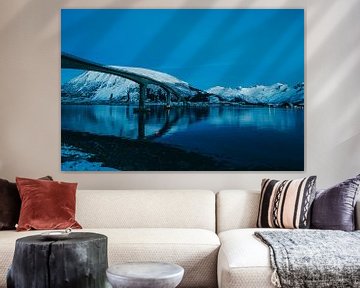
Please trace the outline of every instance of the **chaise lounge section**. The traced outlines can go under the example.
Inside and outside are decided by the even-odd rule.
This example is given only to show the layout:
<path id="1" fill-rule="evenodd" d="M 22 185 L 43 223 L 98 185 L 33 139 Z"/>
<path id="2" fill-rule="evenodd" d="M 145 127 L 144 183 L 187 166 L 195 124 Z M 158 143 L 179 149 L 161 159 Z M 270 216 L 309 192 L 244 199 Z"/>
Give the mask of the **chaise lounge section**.
<path id="1" fill-rule="evenodd" d="M 221 243 L 221 247 L 219 251 L 217 271 L 218 271 L 218 287 L 223 288 L 254 287 L 271 288 L 275 287 L 271 282 L 271 277 L 273 272 L 270 265 L 270 255 L 268 246 L 254 236 L 254 231 L 272 230 L 268 228 L 256 228 L 257 215 L 259 207 L 260 195 L 259 191 L 235 190 L 224 190 L 217 193 L 217 232 Z M 360 202 L 357 202 L 356 210 L 357 220 L 357 229 L 359 229 L 360 219 Z"/>

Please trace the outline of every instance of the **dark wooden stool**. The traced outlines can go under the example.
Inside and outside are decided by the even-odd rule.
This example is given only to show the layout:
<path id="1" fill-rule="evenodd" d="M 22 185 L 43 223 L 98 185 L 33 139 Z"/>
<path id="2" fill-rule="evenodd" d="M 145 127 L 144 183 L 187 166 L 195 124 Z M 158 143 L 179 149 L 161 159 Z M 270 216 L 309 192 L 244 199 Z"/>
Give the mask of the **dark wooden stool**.
<path id="1" fill-rule="evenodd" d="M 79 232 L 81 233 L 72 232 L 66 239 L 58 240 L 46 240 L 41 235 L 31 236 L 20 238 L 16 241 L 15 251 L 12 266 L 8 273 L 7 284 L 8 288 L 95 288 L 105 287 L 106 279 L 106 270 L 108 266 L 107 251 L 107 236 L 95 233 Z"/>

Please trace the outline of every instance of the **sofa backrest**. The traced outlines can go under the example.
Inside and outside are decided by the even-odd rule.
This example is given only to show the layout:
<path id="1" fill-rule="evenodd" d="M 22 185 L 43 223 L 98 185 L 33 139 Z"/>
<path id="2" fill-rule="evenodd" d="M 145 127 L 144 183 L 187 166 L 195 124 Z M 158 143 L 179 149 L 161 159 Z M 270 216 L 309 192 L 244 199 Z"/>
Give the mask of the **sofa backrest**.
<path id="1" fill-rule="evenodd" d="M 76 220 L 85 228 L 197 228 L 215 231 L 215 193 L 208 190 L 78 190 L 76 196 Z"/>
<path id="2" fill-rule="evenodd" d="M 236 190 L 222 190 L 216 194 L 217 220 L 217 233 L 228 230 L 242 228 L 255 228 L 256 226 L 257 216 L 260 198 L 260 191 Z"/>
<path id="3" fill-rule="evenodd" d="M 216 193 L 217 221 L 217 233 L 219 233 L 228 230 L 243 228 L 255 228 L 256 226 L 258 212 L 260 199 L 260 191 L 238 190 L 224 190 Z M 358 198 L 355 209 L 355 218 L 356 230 L 360 230 L 360 200 Z"/>

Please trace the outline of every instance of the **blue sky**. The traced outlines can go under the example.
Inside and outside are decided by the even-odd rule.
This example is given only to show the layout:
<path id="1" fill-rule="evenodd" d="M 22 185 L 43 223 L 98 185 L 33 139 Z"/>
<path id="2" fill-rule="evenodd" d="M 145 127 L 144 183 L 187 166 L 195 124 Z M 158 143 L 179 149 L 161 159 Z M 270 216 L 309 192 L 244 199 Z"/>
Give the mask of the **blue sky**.
<path id="1" fill-rule="evenodd" d="M 236 87 L 241 86 L 246 87 L 258 84 L 268 85 L 279 82 L 293 84 L 304 81 L 304 11 L 300 9 L 228 9 L 223 10 L 213 9 L 179 9 L 175 10 L 161 9 L 63 9 L 61 13 L 61 51 L 103 64 L 112 65 L 143 67 L 171 74 L 197 88 L 206 89 L 215 86 Z M 62 68 L 62 83 L 75 76 L 80 72 Z"/>

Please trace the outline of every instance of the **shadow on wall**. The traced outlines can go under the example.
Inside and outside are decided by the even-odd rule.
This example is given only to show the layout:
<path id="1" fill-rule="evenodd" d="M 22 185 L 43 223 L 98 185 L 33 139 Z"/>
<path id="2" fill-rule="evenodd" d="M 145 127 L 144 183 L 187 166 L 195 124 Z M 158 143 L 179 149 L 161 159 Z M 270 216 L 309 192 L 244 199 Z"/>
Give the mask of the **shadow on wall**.
<path id="1" fill-rule="evenodd" d="M 7 32 L 11 27 L 15 26 L 15 23 L 21 19 L 22 21 L 26 21 L 28 26 L 32 27 L 33 31 L 38 33 L 45 29 L 50 22 L 56 17 L 59 10 L 67 4 L 71 2 L 70 0 L 57 1 L 55 2 L 53 1 L 40 0 L 36 1 L 27 1 L 25 5 L 19 10 L 13 18 L 0 29 L 0 35 Z M 37 18 L 32 16 L 37 15 Z"/>
<path id="2" fill-rule="evenodd" d="M 330 5 L 320 16 L 318 12 L 307 22 L 308 27 L 307 32 L 307 43 L 311 42 L 313 49 L 307 51 L 307 61 L 309 66 L 322 67 L 322 70 L 331 73 L 331 79 L 322 77 L 327 73 L 313 75 L 320 78 L 314 81 L 314 87 L 312 91 L 315 96 L 312 108 L 316 109 L 327 101 L 327 97 L 333 96 L 327 92 L 332 91 L 338 93 L 342 91 L 335 91 L 340 89 L 346 79 L 355 72 L 354 70 L 359 69 L 360 59 L 360 34 L 354 34 L 348 31 L 349 23 L 360 15 L 360 2 L 355 0 L 353 1 L 348 1 L 346 5 L 334 5 L 337 3 L 341 3 L 341 1 L 335 1 L 328 4 Z M 327 61 L 324 57 L 324 51 L 333 50 L 332 57 L 340 57 L 335 61 Z M 327 85 L 319 85 L 319 83 L 327 81 Z M 321 27 L 327 27 L 327 30 L 321 29 Z M 333 17 L 335 13 L 338 17 Z"/>
<path id="3" fill-rule="evenodd" d="M 102 0 L 97 2 L 100 4 L 95 6 L 84 1 L 85 5 L 77 6 L 72 5 L 75 1 L 68 0 L 58 1 L 36 0 L 38 1 L 27 1 L 17 13 L 0 29 L 0 35 L 10 30 L 10 27 L 14 27 L 16 22 L 20 20 L 29 22 L 27 26 L 32 27 L 32 30 L 40 33 L 45 30 L 51 21 L 55 18 L 57 18 L 62 8 L 89 8 L 87 9 L 98 8 L 100 9 L 105 8 L 115 8 L 119 5 L 119 1 L 110 0 L 106 1 Z M 131 8 L 133 7 L 142 0 L 122 0 L 120 4 L 122 8 L 123 7 Z M 57 41 L 59 34 L 59 30 L 55 30 L 53 35 L 50 36 L 48 40 L 53 41 Z M 33 15 L 37 15 L 37 17 L 33 17 Z"/>

